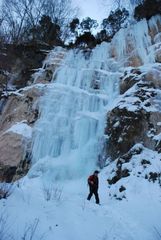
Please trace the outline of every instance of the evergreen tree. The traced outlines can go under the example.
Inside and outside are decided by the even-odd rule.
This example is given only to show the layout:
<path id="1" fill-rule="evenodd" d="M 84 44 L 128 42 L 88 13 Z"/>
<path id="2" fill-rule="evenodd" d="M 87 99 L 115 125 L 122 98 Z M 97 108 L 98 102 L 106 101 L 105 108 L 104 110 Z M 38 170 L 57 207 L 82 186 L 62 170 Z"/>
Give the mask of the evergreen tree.
<path id="1" fill-rule="evenodd" d="M 96 46 L 96 41 L 95 37 L 90 33 L 92 32 L 84 32 L 83 34 L 78 37 L 77 38 L 75 44 L 76 46 L 87 47 L 92 48 Z"/>
<path id="2" fill-rule="evenodd" d="M 125 21 L 129 15 L 129 12 L 124 8 L 122 9 L 116 9 L 115 11 L 111 11 L 109 17 L 103 20 L 102 25 L 103 30 L 105 30 L 107 35 L 112 38 L 117 31 L 121 28 L 121 26 Z"/>
<path id="3" fill-rule="evenodd" d="M 91 29 L 96 29 L 98 26 L 98 24 L 96 20 L 90 18 L 90 17 L 86 17 L 88 18 L 83 19 L 81 23 L 80 22 L 80 26 L 82 30 L 82 32 L 89 32 L 93 30 Z"/>

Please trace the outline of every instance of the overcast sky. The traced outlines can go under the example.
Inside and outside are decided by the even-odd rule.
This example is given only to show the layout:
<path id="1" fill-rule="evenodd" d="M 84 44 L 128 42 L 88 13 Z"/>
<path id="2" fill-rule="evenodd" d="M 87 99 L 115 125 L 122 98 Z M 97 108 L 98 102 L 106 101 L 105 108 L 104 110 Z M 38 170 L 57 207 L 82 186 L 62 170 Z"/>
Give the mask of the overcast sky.
<path id="1" fill-rule="evenodd" d="M 72 0 L 75 6 L 78 6 L 80 9 L 80 17 L 85 17 L 89 16 L 90 17 L 98 20 L 99 21 L 101 20 L 108 15 L 110 7 L 110 2 L 112 2 L 112 0 L 106 0 L 107 3 L 106 8 L 103 2 L 105 1 L 103 0 Z M 109 1 L 109 5 L 108 3 Z"/>

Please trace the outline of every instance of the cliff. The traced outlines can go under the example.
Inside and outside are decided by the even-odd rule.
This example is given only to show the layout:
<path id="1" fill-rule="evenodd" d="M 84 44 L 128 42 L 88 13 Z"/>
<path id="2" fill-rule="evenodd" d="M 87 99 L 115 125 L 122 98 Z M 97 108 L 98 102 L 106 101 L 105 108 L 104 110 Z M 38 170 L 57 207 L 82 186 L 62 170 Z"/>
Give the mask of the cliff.
<path id="1" fill-rule="evenodd" d="M 92 61 L 98 61 L 95 58 L 103 56 L 96 68 L 90 75 L 84 75 L 86 81 L 79 87 L 83 88 L 88 84 L 93 93 L 108 94 L 107 102 L 113 101 L 106 111 L 107 120 L 106 125 L 101 127 L 105 130 L 105 135 L 101 137 L 104 140 L 99 140 L 100 148 L 97 158 L 97 160 L 102 168 L 106 163 L 105 159 L 109 158 L 114 161 L 118 162 L 129 153 L 132 158 L 131 152 L 135 144 L 142 144 L 142 148 L 147 148 L 151 150 L 160 152 L 161 141 L 159 137 L 161 129 L 160 119 L 161 115 L 160 109 L 161 69 L 161 53 L 161 32 L 160 16 L 155 16 L 148 21 L 143 20 L 133 25 L 128 28 L 122 29 L 116 34 L 111 43 L 103 43 L 90 53 L 85 55 L 86 66 L 80 62 L 80 71 L 85 71 L 84 68 L 92 66 Z M 56 87 L 47 83 L 54 82 L 61 69 L 66 67 L 70 69 L 73 60 L 69 59 L 65 64 L 62 60 L 72 53 L 60 48 L 56 48 L 48 54 L 41 68 L 32 75 L 33 83 L 29 82 L 32 86 L 13 91 L 9 95 L 3 94 L 1 101 L 1 109 L 2 109 L 0 130 L 1 132 L 1 139 L 0 143 L 1 149 L 1 156 L 0 160 L 1 168 L 1 179 L 9 181 L 18 178 L 27 173 L 21 169 L 21 174 L 17 174 L 18 169 L 27 162 L 27 170 L 29 169 L 32 152 L 31 142 L 33 141 L 32 134 L 28 140 L 21 132 L 16 132 L 12 129 L 19 124 L 28 127 L 32 130 L 36 121 L 42 115 L 40 107 L 41 98 L 48 89 Z M 68 76 L 68 70 L 62 70 L 62 76 L 68 81 L 74 81 L 73 76 Z M 111 82 L 112 89 L 103 89 L 107 81 Z M 28 77 L 27 73 L 23 82 L 23 84 L 26 84 Z M 40 154 L 36 148 L 36 155 Z M 73 56 L 77 56 L 76 51 Z M 78 65 L 75 70 L 78 71 Z M 111 96 L 111 90 L 114 92 Z M 93 54 L 92 58 L 89 56 Z M 13 141 L 16 145 L 14 147 Z"/>

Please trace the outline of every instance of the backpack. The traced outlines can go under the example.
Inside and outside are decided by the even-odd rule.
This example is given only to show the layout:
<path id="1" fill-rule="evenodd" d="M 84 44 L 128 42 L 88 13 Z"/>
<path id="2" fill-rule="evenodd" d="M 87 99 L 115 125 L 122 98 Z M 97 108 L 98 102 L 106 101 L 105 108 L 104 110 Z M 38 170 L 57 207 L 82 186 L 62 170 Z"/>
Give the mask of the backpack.
<path id="1" fill-rule="evenodd" d="M 92 180 L 94 183 L 94 176 L 92 175 L 88 177 L 87 181 L 90 186 Z"/>

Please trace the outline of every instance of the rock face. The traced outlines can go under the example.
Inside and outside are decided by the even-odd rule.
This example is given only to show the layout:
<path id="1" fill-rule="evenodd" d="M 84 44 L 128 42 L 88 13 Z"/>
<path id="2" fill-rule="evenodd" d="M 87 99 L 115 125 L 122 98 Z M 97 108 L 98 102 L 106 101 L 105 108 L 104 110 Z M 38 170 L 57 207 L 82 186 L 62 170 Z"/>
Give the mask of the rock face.
<path id="1" fill-rule="evenodd" d="M 144 20 L 138 25 L 134 26 L 128 31 L 125 29 L 117 33 L 118 35 L 116 39 L 112 42 L 112 49 L 113 57 L 118 61 L 122 60 L 126 69 L 120 80 L 120 93 L 121 95 L 117 103 L 107 115 L 107 126 L 104 133 L 108 135 L 107 149 L 107 153 L 113 160 L 122 156 L 128 152 L 136 143 L 144 143 L 144 146 L 152 150 L 160 150 L 160 141 L 157 137 L 161 131 L 161 107 L 160 109 L 161 101 L 161 67 L 160 62 L 161 40 L 161 30 L 160 17 L 158 15 L 147 22 Z M 139 26 L 141 32 L 139 34 L 139 42 L 133 34 L 138 31 L 138 26 Z M 121 43 L 117 40 L 121 38 Z M 144 39 L 143 43 L 141 43 L 142 39 Z M 118 49 L 117 45 L 121 46 Z M 142 33 L 148 37 L 143 36 Z"/>
<path id="2" fill-rule="evenodd" d="M 0 49 L 0 70 L 5 71 L 3 72 L 8 72 L 8 75 L 6 81 L 11 83 L 17 87 L 15 88 L 18 88 L 25 87 L 30 79 L 32 74 L 33 74 L 34 70 L 42 66 L 42 62 L 45 58 L 46 54 L 44 50 L 50 50 L 50 47 L 43 45 L 35 44 L 21 45 L 7 44 L 9 45 L 2 46 Z M 0 77 L 1 79 L 1 75 L 0 73 Z M 1 84 L 0 82 L 0 86 L 1 88 Z"/>
<path id="3" fill-rule="evenodd" d="M 160 81 L 160 67 L 155 72 L 153 68 L 146 73 L 140 73 L 139 68 L 137 73 L 134 74 L 134 70 L 131 71 L 131 76 L 129 73 L 127 78 L 126 74 L 121 83 L 121 92 L 123 93 L 122 98 L 112 110 L 108 113 L 107 122 L 106 134 L 110 135 L 109 136 L 108 145 L 108 152 L 113 159 L 121 156 L 126 153 L 137 143 L 144 142 L 144 146 L 153 150 L 156 150 L 156 142 L 154 136 L 161 132 L 161 128 L 160 124 L 161 118 L 160 106 L 159 108 L 161 94 Z"/>
<path id="4" fill-rule="evenodd" d="M 30 167 L 31 159 L 32 131 L 34 124 L 39 117 L 39 102 L 42 96 L 45 92 L 46 85 L 50 82 L 54 73 L 56 69 L 61 63 L 61 61 L 65 55 L 65 51 L 60 48 L 56 48 L 49 54 L 44 62 L 42 69 L 38 69 L 40 70 L 34 74 L 33 84 L 27 73 L 23 73 L 26 80 L 22 80 L 24 85 L 30 80 L 31 86 L 25 87 L 13 92 L 4 91 L 1 97 L 0 102 L 0 110 L 1 114 L 0 119 L 0 153 L 1 151 L 0 160 L 0 181 L 10 182 L 18 179 L 25 175 L 28 171 Z M 6 72 L 0 72 L 0 78 L 3 79 L 4 85 L 7 80 Z M 17 75 L 17 79 L 13 81 L 15 85 L 17 81 L 19 88 L 21 85 L 18 79 L 22 73 L 21 71 L 22 69 L 18 67 L 21 73 Z M 24 49 L 24 53 L 21 53 L 22 55 L 26 53 Z M 30 49 L 28 49 L 28 50 L 31 55 Z M 17 72 L 16 68 L 14 72 Z M 51 55 L 54 57 L 52 59 Z M 4 90 L 4 87 L 1 88 Z M 31 54 L 35 54 L 34 52 Z M 23 63 L 22 66 L 23 69 Z"/>
<path id="5" fill-rule="evenodd" d="M 155 183 L 156 182 L 158 183 L 157 184 L 161 185 L 161 176 L 159 168 L 160 164 L 160 160 L 161 154 L 144 147 L 142 144 L 137 144 L 132 148 L 125 154 L 115 160 L 112 164 L 112 166 L 111 170 L 109 166 L 108 178 L 107 181 L 111 190 L 115 188 L 115 196 L 112 196 L 119 200 L 126 198 L 126 194 L 127 186 L 131 185 L 127 182 L 131 183 L 137 179 L 141 178 L 144 182 L 144 180 Z M 121 184 L 126 184 L 126 187 Z M 115 169 L 113 172 L 113 169 Z"/>
<path id="6" fill-rule="evenodd" d="M 107 126 L 104 133 L 108 135 L 107 150 L 107 155 L 113 160 L 119 159 L 123 157 L 126 158 L 126 154 L 130 152 L 131 157 L 131 150 L 137 143 L 144 143 L 143 147 L 157 151 L 161 151 L 161 139 L 160 135 L 161 129 L 161 70 L 160 60 L 161 40 L 160 30 L 161 31 L 160 17 L 158 15 L 155 19 L 151 19 L 148 23 L 145 19 L 141 23 L 133 25 L 128 29 L 121 29 L 115 36 L 109 46 L 107 57 L 111 63 L 108 70 L 123 76 L 120 78 L 120 91 L 121 95 L 117 102 L 107 115 Z M 55 49 L 48 55 L 41 68 L 33 75 L 33 79 L 30 78 L 34 60 L 32 59 L 35 55 L 36 50 L 28 46 L 26 51 L 21 45 L 17 48 L 22 50 L 22 62 L 19 55 L 11 59 L 12 64 L 7 65 L 6 71 L 0 72 L 0 78 L 3 83 L 0 91 L 4 90 L 8 77 L 18 88 L 26 86 L 29 81 L 31 86 L 6 94 L 0 101 L 1 120 L 0 127 L 0 147 L 1 151 L 0 162 L 0 180 L 11 181 L 17 179 L 25 174 L 30 166 L 31 144 L 32 138 L 25 135 L 23 131 L 19 131 L 24 123 L 28 127 L 32 128 L 39 115 L 38 101 L 45 91 L 45 85 L 56 78 L 57 70 L 62 63 L 62 60 L 66 54 L 66 50 L 60 49 Z M 129 170 L 119 165 L 115 179 L 109 179 L 113 182 L 117 181 L 123 177 L 129 176 Z M 93 81 L 93 89 L 99 90 L 99 82 L 97 82 L 97 73 Z M 38 68 L 39 64 L 42 59 L 42 52 L 35 61 Z M 1 69 L 6 64 L 7 60 L 4 55 L 0 57 L 3 63 Z M 142 40 L 141 44 L 136 37 L 137 33 Z M 26 60 L 30 56 L 31 62 Z M 21 124 L 18 128 L 16 124 Z M 102 69 L 97 69 L 103 71 L 103 62 Z M 12 65 L 15 60 L 15 66 Z"/>
<path id="7" fill-rule="evenodd" d="M 134 17 L 138 20 L 139 20 L 144 18 L 149 19 L 153 16 L 157 14 L 160 14 L 161 10 L 161 8 L 160 1 L 156 0 L 146 0 L 140 4 L 135 8 Z"/>
<path id="8" fill-rule="evenodd" d="M 0 147 L 1 151 L 0 160 L 0 181 L 10 182 L 19 178 L 25 175 L 29 169 L 30 164 L 31 144 L 31 137 L 25 136 L 23 132 L 25 129 L 24 128 L 23 121 L 25 121 L 26 127 L 32 127 L 34 123 L 38 118 L 38 112 L 37 101 L 43 93 L 43 90 L 35 87 L 21 90 L 8 96 L 1 115 L 0 130 Z M 20 124 L 16 131 L 12 129 L 17 123 L 21 123 Z"/>
<path id="9" fill-rule="evenodd" d="M 58 50 L 52 50 L 48 55 L 43 64 L 41 71 L 37 72 L 33 75 L 34 81 L 34 83 L 43 83 L 52 82 L 50 81 L 55 79 L 52 79 L 55 73 L 56 76 L 56 71 L 61 64 L 61 62 L 64 57 L 66 53 L 65 49 L 59 48 L 56 49 Z"/>
<path id="10" fill-rule="evenodd" d="M 25 175 L 29 169 L 30 165 L 31 156 L 31 142 L 32 140 L 28 133 L 31 130 L 34 123 L 38 118 L 38 109 L 37 102 L 40 97 L 43 93 L 43 90 L 35 87 L 30 87 L 30 88 L 18 91 L 19 92 L 9 95 L 6 103 L 1 114 L 0 135 L 0 181 L 4 181 L 9 182 L 16 180 Z"/>
<path id="11" fill-rule="evenodd" d="M 30 161 L 27 157 L 27 149 L 29 149 L 29 143 L 22 135 L 14 133 L 15 132 L 6 132 L 0 136 L 0 147 L 1 151 L 0 160 L 0 181 L 3 182 L 3 181 L 10 182 L 21 177 L 25 175 L 28 170 L 30 165 Z"/>
<path id="12" fill-rule="evenodd" d="M 43 94 L 43 90 L 40 89 L 35 87 L 32 87 L 27 90 L 18 91 L 16 95 L 16 93 L 11 94 L 8 98 L 7 102 L 2 112 L 1 118 L 0 131 L 4 131 L 11 127 L 11 126 L 17 122 L 22 122 L 20 121 L 26 120 L 29 125 L 31 125 L 37 120 L 38 116 L 38 108 L 37 101 L 42 94 Z"/>

